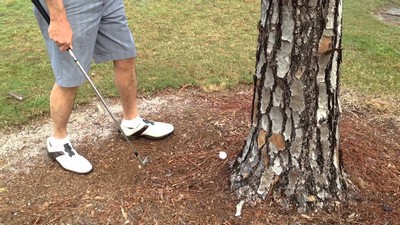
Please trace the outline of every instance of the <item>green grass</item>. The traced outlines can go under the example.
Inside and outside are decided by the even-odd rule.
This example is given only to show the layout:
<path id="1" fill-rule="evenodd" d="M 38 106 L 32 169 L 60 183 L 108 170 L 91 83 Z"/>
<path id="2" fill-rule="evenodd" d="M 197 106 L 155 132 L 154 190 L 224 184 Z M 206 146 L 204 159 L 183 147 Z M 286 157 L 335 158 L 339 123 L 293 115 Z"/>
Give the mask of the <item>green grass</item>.
<path id="1" fill-rule="evenodd" d="M 344 6 L 344 22 L 343 20 L 344 32 L 343 47 L 345 48 L 344 53 L 344 58 L 342 66 L 342 82 L 343 86 L 357 89 L 357 91 L 370 95 L 382 96 L 387 95 L 400 97 L 400 81 L 400 28 L 377 19 L 372 12 L 389 4 L 395 4 L 400 7 L 400 0 L 388 1 L 379 0 L 367 1 L 346 0 Z"/>
<path id="2" fill-rule="evenodd" d="M 259 18 L 260 0 L 160 0 L 156 1 L 146 0 L 125 0 L 126 9 L 130 27 L 133 31 L 138 50 L 137 69 L 140 93 L 145 94 L 167 88 L 177 88 L 187 85 L 198 86 L 206 90 L 218 90 L 233 87 L 239 83 L 251 83 L 254 71 L 257 34 L 257 23 Z M 54 81 L 41 35 L 33 15 L 31 1 L 13 0 L 0 0 L 0 127 L 23 123 L 37 116 L 48 113 L 48 97 Z M 385 23 L 376 19 L 371 12 L 387 3 L 395 3 L 400 5 L 400 1 L 368 0 L 345 0 L 344 5 L 344 60 L 342 66 L 342 85 L 370 95 L 393 95 L 398 97 L 400 88 L 399 64 L 400 28 Z M 90 73 L 95 75 L 93 79 L 97 86 L 105 96 L 117 96 L 116 90 L 113 85 L 112 68 L 110 63 L 93 66 Z M 80 90 L 77 103 L 87 103 L 95 94 L 86 83 Z M 26 96 L 24 102 L 19 102 L 8 95 L 10 91 Z"/>

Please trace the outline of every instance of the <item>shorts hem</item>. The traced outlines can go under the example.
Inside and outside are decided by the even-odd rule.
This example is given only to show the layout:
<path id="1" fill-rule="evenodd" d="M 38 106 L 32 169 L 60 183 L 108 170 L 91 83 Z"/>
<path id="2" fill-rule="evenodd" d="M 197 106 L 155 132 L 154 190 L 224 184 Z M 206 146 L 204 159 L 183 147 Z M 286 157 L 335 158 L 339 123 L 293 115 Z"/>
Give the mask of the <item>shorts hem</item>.
<path id="1" fill-rule="evenodd" d="M 100 54 L 99 56 L 99 54 L 93 57 L 94 62 L 98 64 L 101 63 L 108 61 L 120 60 L 132 58 L 136 58 L 137 55 L 136 52 L 132 52 L 126 53 L 119 52 L 115 53 L 107 53 L 102 55 Z"/>
<path id="2" fill-rule="evenodd" d="M 80 80 L 77 82 L 70 82 L 60 81 L 56 79 L 55 81 L 58 86 L 66 88 L 70 88 L 79 87 L 85 83 L 86 79 L 82 80 Z"/>

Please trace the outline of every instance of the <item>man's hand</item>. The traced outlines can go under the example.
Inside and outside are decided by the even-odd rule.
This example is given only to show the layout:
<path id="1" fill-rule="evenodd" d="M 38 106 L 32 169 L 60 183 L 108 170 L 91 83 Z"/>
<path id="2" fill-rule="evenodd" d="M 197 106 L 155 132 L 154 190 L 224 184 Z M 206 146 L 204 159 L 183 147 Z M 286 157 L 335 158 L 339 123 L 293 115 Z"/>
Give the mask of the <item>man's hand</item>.
<path id="1" fill-rule="evenodd" d="M 60 47 L 60 51 L 67 51 L 68 49 L 72 49 L 72 39 L 73 33 L 69 23 L 66 19 L 64 20 L 56 20 L 58 21 L 51 20 L 50 25 L 48 29 L 49 37 Z"/>
<path id="2" fill-rule="evenodd" d="M 68 49 L 72 49 L 72 41 L 73 33 L 69 22 L 67 18 L 63 3 L 63 0 L 46 0 L 47 5 L 49 9 L 50 15 L 50 24 L 48 30 L 49 37 L 60 47 L 60 51 L 67 51 Z"/>

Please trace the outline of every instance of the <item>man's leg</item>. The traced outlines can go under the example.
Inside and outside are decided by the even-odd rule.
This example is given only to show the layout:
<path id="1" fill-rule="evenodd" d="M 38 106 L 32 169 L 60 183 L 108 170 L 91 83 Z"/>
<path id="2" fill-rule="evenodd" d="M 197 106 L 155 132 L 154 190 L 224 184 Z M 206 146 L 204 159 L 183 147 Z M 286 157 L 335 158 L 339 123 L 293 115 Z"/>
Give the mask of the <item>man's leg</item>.
<path id="1" fill-rule="evenodd" d="M 115 80 L 115 84 L 118 90 L 121 99 L 123 110 L 123 118 L 127 120 L 132 120 L 138 116 L 137 101 L 137 82 L 135 70 L 135 61 L 134 57 L 129 59 L 121 60 L 117 60 L 113 61 L 114 65 Z"/>
<path id="2" fill-rule="evenodd" d="M 51 117 L 53 125 L 53 138 L 62 139 L 67 137 L 67 125 L 73 106 L 78 87 L 74 87 L 70 88 L 62 87 L 56 84 L 54 84 L 50 97 L 50 107 Z"/>
<path id="3" fill-rule="evenodd" d="M 78 87 L 64 87 L 54 84 L 50 97 L 50 109 L 53 126 L 53 134 L 47 141 L 47 145 L 48 155 L 53 159 L 59 162 L 62 167 L 67 170 L 79 173 L 87 173 L 92 170 L 92 166 L 89 161 L 77 153 L 75 149 L 72 146 L 69 139 L 67 129 L 67 124 L 71 114 L 74 103 L 75 97 L 77 93 Z"/>
<path id="4" fill-rule="evenodd" d="M 135 58 L 128 58 L 130 59 L 118 60 L 114 60 L 115 83 L 120 95 L 121 100 L 123 109 L 123 119 L 121 125 L 123 132 L 128 136 L 143 136 L 154 139 L 160 139 L 165 137 L 173 132 L 174 128 L 171 124 L 164 123 L 160 122 L 153 122 L 141 119 L 139 115 L 137 105 L 137 82 L 135 68 Z"/>
<path id="5" fill-rule="evenodd" d="M 72 145 L 68 136 L 67 125 L 73 106 L 78 87 L 85 82 L 85 78 L 76 64 L 68 53 L 61 52 L 59 46 L 53 41 L 54 37 L 50 38 L 49 33 L 49 26 L 40 14 L 36 8 L 34 12 L 46 44 L 47 49 L 56 83 L 53 87 L 50 97 L 50 109 L 53 128 L 52 134 L 47 140 L 47 151 L 49 156 L 60 164 L 64 169 L 79 173 L 89 173 L 92 169 L 92 165 L 83 156 L 79 155 Z M 93 58 L 93 53 L 99 25 L 102 15 L 103 1 L 90 1 L 78 0 L 76 1 L 64 1 L 65 12 L 73 32 L 73 39 L 74 53 L 78 58 L 83 68 L 88 72 Z M 39 0 L 47 11 L 47 5 L 45 0 Z"/>

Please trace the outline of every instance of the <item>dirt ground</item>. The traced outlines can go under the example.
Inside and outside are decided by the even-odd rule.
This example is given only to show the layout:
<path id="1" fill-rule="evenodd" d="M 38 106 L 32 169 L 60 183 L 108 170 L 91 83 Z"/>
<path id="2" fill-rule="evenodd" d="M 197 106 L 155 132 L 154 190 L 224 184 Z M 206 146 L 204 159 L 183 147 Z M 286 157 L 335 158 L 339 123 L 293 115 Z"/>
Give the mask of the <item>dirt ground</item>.
<path id="1" fill-rule="evenodd" d="M 252 86 L 241 86 L 235 90 L 223 92 L 207 93 L 189 87 L 179 90 L 168 90 L 157 94 L 150 99 L 141 99 L 139 104 L 145 118 L 172 122 L 176 129 L 173 135 L 164 140 L 152 141 L 141 139 L 135 140 L 134 144 L 141 154 L 150 158 L 150 164 L 140 169 L 132 151 L 120 137 L 109 120 L 94 103 L 75 109 L 72 129 L 79 130 L 79 137 L 75 137 L 75 146 L 93 163 L 94 171 L 87 175 L 78 175 L 62 170 L 57 164 L 50 161 L 45 154 L 44 141 L 49 128 L 47 120 L 33 122 L 21 128 L 22 136 L 14 131 L 4 131 L 5 142 L 10 139 L 18 148 L 13 150 L 7 149 L 0 156 L 1 169 L 0 180 L 0 224 L 175 224 L 379 224 L 400 224 L 400 130 L 393 120 L 387 117 L 384 121 L 370 120 L 372 113 L 352 109 L 344 104 L 341 125 L 341 147 L 343 151 L 346 169 L 360 196 L 356 204 L 341 204 L 336 212 L 318 212 L 300 215 L 294 210 L 285 210 L 269 200 L 254 207 L 244 205 L 241 217 L 235 217 L 237 198 L 229 189 L 230 164 L 243 146 L 249 127 Z M 225 161 L 218 158 L 218 151 L 227 151 L 228 157 Z M 19 146 L 12 136 L 24 140 L 24 144 Z"/>

